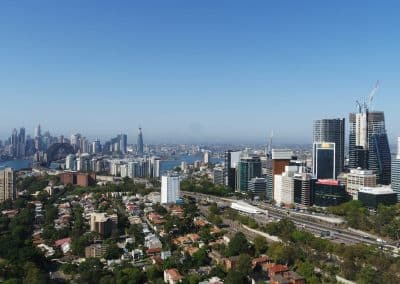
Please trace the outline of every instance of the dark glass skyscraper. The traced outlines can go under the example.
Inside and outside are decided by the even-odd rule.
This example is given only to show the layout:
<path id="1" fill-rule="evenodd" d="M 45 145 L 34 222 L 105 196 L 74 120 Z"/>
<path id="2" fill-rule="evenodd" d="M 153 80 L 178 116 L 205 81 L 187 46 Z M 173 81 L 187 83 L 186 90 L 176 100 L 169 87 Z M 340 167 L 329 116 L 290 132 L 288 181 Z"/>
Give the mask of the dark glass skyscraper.
<path id="1" fill-rule="evenodd" d="M 142 128 L 139 128 L 139 131 L 137 141 L 137 151 L 138 155 L 142 156 L 144 153 L 144 148 L 143 139 Z"/>
<path id="2" fill-rule="evenodd" d="M 232 152 L 233 151 L 229 150 L 225 152 L 224 169 L 224 177 L 225 185 L 232 190 L 235 189 L 235 178 L 236 170 L 233 166 L 232 168 L 232 156 L 231 158 Z"/>
<path id="3" fill-rule="evenodd" d="M 237 190 L 242 191 L 247 191 L 248 189 L 248 183 L 252 178 L 261 177 L 262 173 L 262 167 L 260 157 L 256 156 L 244 156 L 246 157 L 241 157 L 237 168 L 236 178 L 237 178 L 236 184 Z"/>
<path id="4" fill-rule="evenodd" d="M 345 157 L 344 153 L 345 149 L 345 118 L 339 119 L 323 119 L 314 121 L 313 130 L 313 143 L 335 143 L 335 157 L 334 161 L 335 167 L 335 179 L 343 170 Z"/>

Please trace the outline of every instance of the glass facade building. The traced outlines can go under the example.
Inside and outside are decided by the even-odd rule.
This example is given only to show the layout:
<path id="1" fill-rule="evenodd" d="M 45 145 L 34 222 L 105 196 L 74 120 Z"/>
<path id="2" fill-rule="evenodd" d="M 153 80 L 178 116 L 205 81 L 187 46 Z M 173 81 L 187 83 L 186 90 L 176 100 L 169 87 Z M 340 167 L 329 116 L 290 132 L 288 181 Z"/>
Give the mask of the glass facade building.
<path id="1" fill-rule="evenodd" d="M 345 118 L 339 119 L 323 119 L 314 121 L 313 130 L 313 143 L 335 143 L 335 166 L 334 171 L 335 173 L 333 178 L 335 178 L 343 171 L 345 158 Z"/>

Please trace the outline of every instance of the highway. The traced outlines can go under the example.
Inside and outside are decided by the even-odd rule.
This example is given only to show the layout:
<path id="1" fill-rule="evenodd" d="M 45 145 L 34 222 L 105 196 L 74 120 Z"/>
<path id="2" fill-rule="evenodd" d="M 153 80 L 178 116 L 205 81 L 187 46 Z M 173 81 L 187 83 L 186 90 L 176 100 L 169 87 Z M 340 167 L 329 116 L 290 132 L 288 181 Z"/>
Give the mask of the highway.
<path id="1" fill-rule="evenodd" d="M 285 218 L 292 220 L 297 227 L 310 232 L 317 236 L 321 236 L 321 233 L 329 231 L 331 235 L 328 237 L 331 241 L 347 245 L 358 243 L 365 243 L 371 245 L 381 246 L 385 244 L 379 242 L 375 239 L 367 237 L 359 233 L 347 230 L 344 225 L 337 222 L 330 222 L 329 217 L 323 218 L 310 214 L 302 213 L 300 214 L 296 212 L 284 209 L 258 203 L 256 207 L 268 211 L 268 216 L 261 214 L 250 214 L 259 224 L 263 225 L 274 220 Z M 182 196 L 188 196 L 198 200 L 215 202 L 226 206 L 230 206 L 232 202 L 236 202 L 237 200 L 190 192 L 182 192 Z M 254 206 L 256 204 L 250 204 Z"/>

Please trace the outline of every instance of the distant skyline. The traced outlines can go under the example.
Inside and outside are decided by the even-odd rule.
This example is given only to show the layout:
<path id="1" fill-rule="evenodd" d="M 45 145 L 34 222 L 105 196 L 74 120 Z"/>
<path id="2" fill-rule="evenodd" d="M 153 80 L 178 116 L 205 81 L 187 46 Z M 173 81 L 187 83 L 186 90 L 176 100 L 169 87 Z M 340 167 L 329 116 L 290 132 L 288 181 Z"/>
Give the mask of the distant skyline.
<path id="1" fill-rule="evenodd" d="M 384 110 L 390 144 L 395 144 L 395 137 L 400 136 L 399 90 L 400 40 L 398 29 L 400 22 L 398 1 L 250 1 L 121 1 L 115 2 L 89 1 L 0 1 L 0 106 L 0 140 L 10 137 L 13 128 L 25 127 L 31 136 L 39 122 L 42 126 L 42 132 L 49 130 L 53 135 L 81 133 L 90 138 L 98 137 L 103 141 L 119 133 L 127 133 L 129 143 L 135 143 L 139 124 L 143 129 L 144 143 L 185 143 L 189 142 L 232 143 L 264 143 L 273 129 L 276 143 L 312 143 L 312 120 L 326 118 L 345 118 L 348 132 L 348 113 L 356 111 L 356 100 L 365 99 L 378 79 L 382 82 L 373 104 L 375 110 Z"/>

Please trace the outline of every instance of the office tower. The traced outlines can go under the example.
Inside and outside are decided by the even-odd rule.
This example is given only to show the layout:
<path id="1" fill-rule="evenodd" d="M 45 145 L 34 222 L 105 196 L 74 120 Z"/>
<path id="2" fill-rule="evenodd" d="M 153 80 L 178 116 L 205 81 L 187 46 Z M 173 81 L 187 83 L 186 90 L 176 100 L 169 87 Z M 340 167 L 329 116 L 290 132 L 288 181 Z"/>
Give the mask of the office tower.
<path id="1" fill-rule="evenodd" d="M 362 112 L 360 108 L 360 113 L 351 113 L 349 117 L 349 121 L 350 125 L 349 130 L 349 168 L 357 168 L 368 169 L 368 133 L 367 112 Z"/>
<path id="2" fill-rule="evenodd" d="M 41 137 L 41 128 L 40 123 L 35 129 L 35 138 Z"/>
<path id="3" fill-rule="evenodd" d="M 239 191 L 247 191 L 248 189 L 248 182 L 253 178 L 262 176 L 262 170 L 261 161 L 259 156 L 253 156 L 247 155 L 242 157 L 241 157 L 237 167 L 236 178 L 236 189 Z"/>
<path id="4" fill-rule="evenodd" d="M 266 178 L 254 178 L 249 181 L 248 189 L 253 195 L 261 198 L 264 199 L 266 198 L 267 182 Z"/>
<path id="5" fill-rule="evenodd" d="M 213 183 L 217 185 L 223 185 L 224 183 L 224 169 L 217 167 L 213 169 L 212 175 Z"/>
<path id="6" fill-rule="evenodd" d="M 316 180 L 310 173 L 299 173 L 294 175 L 294 203 L 303 206 L 311 206 L 313 203 L 313 193 L 312 195 L 313 190 Z"/>
<path id="7" fill-rule="evenodd" d="M 371 144 L 369 155 L 369 169 L 374 170 L 377 175 L 377 180 L 378 184 L 385 185 L 390 185 L 391 181 L 391 156 L 388 138 L 386 133 L 376 134 L 372 135 L 371 140 Z"/>
<path id="8" fill-rule="evenodd" d="M 397 193 L 398 199 L 399 201 L 400 199 L 400 137 L 398 137 L 398 143 L 397 154 L 395 158 L 392 162 L 391 181 L 391 185 L 393 190 Z"/>
<path id="9" fill-rule="evenodd" d="M 270 156 L 267 160 L 267 170 L 266 168 L 267 174 L 267 200 L 274 200 L 274 197 L 275 175 L 281 175 L 284 171 L 286 166 L 288 166 L 290 162 L 293 157 L 293 151 L 288 149 L 272 149 Z"/>
<path id="10" fill-rule="evenodd" d="M 15 173 L 12 168 L 6 168 L 4 169 L 0 169 L 0 202 L 2 202 L 9 199 L 13 200 L 16 199 L 16 195 L 17 195 L 16 191 L 16 187 L 15 183 L 16 183 Z"/>
<path id="11" fill-rule="evenodd" d="M 176 203 L 180 196 L 180 176 L 176 175 L 169 174 L 169 175 L 162 176 L 161 185 L 161 203 L 164 204 Z"/>
<path id="12" fill-rule="evenodd" d="M 224 167 L 224 178 L 225 186 L 226 186 L 232 190 L 236 188 L 236 168 L 239 162 L 240 158 L 241 151 L 235 151 L 229 150 L 225 152 Z"/>
<path id="13" fill-rule="evenodd" d="M 25 128 L 21 127 L 19 132 L 18 139 L 17 157 L 20 158 L 24 158 L 26 153 L 25 148 L 26 150 L 26 143 Z"/>
<path id="14" fill-rule="evenodd" d="M 42 150 L 42 136 L 40 123 L 35 129 L 34 137 L 35 143 L 35 147 L 36 151 L 38 151 Z"/>
<path id="15" fill-rule="evenodd" d="M 380 111 L 368 111 L 368 107 L 363 110 L 360 109 L 359 113 L 351 113 L 349 117 L 350 124 L 349 141 L 349 168 L 356 168 L 360 167 L 364 169 L 369 169 L 375 171 L 377 178 L 377 183 L 386 185 L 390 184 L 391 172 L 391 157 L 389 144 L 385 126 L 385 122 L 384 113 Z"/>
<path id="16" fill-rule="evenodd" d="M 352 199 L 357 200 L 358 196 L 358 192 L 364 187 L 375 187 L 377 178 L 375 173 L 371 170 L 352 169 L 351 168 L 350 173 L 347 174 L 346 179 L 346 189 L 348 193 L 352 198 Z"/>
<path id="17" fill-rule="evenodd" d="M 18 134 L 17 130 L 14 127 L 14 129 L 11 136 L 11 147 L 10 152 L 11 156 L 16 158 L 18 154 L 19 143 Z"/>
<path id="18" fill-rule="evenodd" d="M 325 142 L 323 143 L 315 142 L 313 145 L 313 174 L 319 179 L 336 179 L 337 175 L 336 174 L 337 167 L 336 166 L 336 143 L 329 143 Z"/>
<path id="19" fill-rule="evenodd" d="M 120 137 L 120 150 L 122 154 L 126 154 L 127 152 L 127 135 L 125 134 L 121 134 Z"/>
<path id="20" fill-rule="evenodd" d="M 142 128 L 139 128 L 139 131 L 137 139 L 137 153 L 139 156 L 143 156 L 144 152 L 143 136 L 142 132 Z"/>
<path id="21" fill-rule="evenodd" d="M 340 204 L 348 201 L 350 197 L 346 191 L 345 186 L 340 183 L 339 181 L 335 180 L 318 180 L 315 184 L 313 190 L 313 205 L 321 207 L 336 206 Z"/>
<path id="22" fill-rule="evenodd" d="M 345 118 L 341 119 L 323 119 L 314 121 L 313 130 L 313 143 L 334 143 L 335 153 L 335 159 L 334 157 L 335 164 L 334 173 L 335 173 L 333 177 L 334 179 L 343 171 L 345 158 L 344 154 L 345 148 Z"/>

